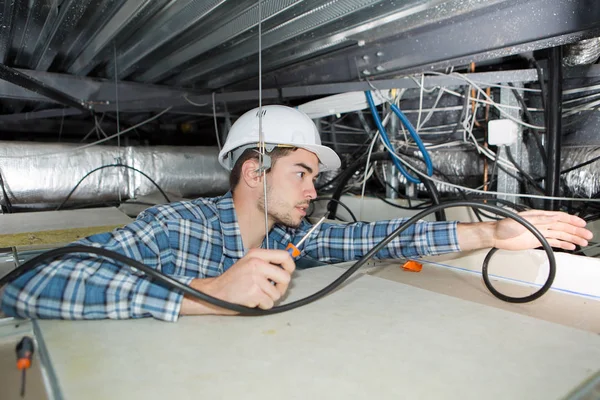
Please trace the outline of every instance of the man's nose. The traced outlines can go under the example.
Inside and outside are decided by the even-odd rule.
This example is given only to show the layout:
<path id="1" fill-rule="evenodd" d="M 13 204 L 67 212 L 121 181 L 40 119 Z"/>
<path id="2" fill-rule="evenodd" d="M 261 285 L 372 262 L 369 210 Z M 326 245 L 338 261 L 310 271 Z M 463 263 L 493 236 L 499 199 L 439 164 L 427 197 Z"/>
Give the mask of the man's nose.
<path id="1" fill-rule="evenodd" d="M 315 199 L 317 197 L 317 193 L 313 182 L 311 181 L 307 190 L 306 191 L 306 197 L 310 199 L 311 200 Z"/>

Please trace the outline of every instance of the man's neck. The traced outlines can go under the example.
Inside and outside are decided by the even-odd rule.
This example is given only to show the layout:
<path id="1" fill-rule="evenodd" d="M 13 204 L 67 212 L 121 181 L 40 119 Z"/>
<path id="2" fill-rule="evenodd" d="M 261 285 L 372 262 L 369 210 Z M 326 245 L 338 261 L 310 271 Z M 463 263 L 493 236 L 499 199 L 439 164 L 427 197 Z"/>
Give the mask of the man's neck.
<path id="1" fill-rule="evenodd" d="M 234 207 L 236 211 L 239 226 L 243 244 L 245 250 L 261 247 L 266 235 L 265 228 L 265 216 L 263 211 L 257 208 L 257 199 L 251 199 L 244 195 L 237 195 L 234 192 L 233 199 Z M 269 231 L 273 225 L 272 221 L 269 221 Z"/>

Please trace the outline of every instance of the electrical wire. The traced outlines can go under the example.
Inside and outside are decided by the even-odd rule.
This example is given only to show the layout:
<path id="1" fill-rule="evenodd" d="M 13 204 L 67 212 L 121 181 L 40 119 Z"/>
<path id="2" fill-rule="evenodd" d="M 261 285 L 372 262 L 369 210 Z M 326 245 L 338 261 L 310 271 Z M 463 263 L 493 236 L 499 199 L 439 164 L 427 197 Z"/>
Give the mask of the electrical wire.
<path id="1" fill-rule="evenodd" d="M 152 121 L 158 118 L 169 111 L 173 107 L 169 107 L 152 117 L 148 119 L 117 133 L 105 138 L 89 144 L 62 151 L 56 152 L 36 154 L 29 154 L 14 156 L 0 155 L 0 159 L 10 159 L 17 158 L 19 159 L 28 158 L 47 157 L 60 155 L 73 153 L 105 142 L 131 131 Z"/>
<path id="2" fill-rule="evenodd" d="M 582 163 L 576 165 L 572 167 L 566 169 L 560 172 L 561 175 L 564 174 L 568 173 L 574 170 L 581 168 L 597 161 L 600 160 L 600 156 L 596 156 L 598 157 L 595 157 Z"/>
<path id="3" fill-rule="evenodd" d="M 427 172 L 430 177 L 433 173 L 433 168 L 430 157 L 422 142 L 411 123 L 401 111 L 393 103 L 389 103 L 392 110 L 398 117 L 402 123 L 406 127 L 422 153 L 427 165 Z M 372 114 L 379 131 L 382 140 L 388 149 L 392 147 L 384 127 L 382 124 L 374 104 L 370 91 L 366 91 L 365 94 Z M 404 169 L 400 163 L 394 161 L 394 163 L 402 175 L 409 181 L 413 183 L 422 183 L 419 179 L 412 176 Z"/>
<path id="4" fill-rule="evenodd" d="M 493 107 L 497 109 L 500 114 L 509 119 L 521 125 L 525 126 L 529 128 L 534 129 L 544 130 L 545 127 L 533 125 L 523 122 L 507 113 L 495 102 L 488 96 L 483 89 L 472 80 L 461 74 L 455 72 L 449 76 L 456 76 L 472 85 L 484 98 L 490 102 Z M 448 75 L 441 73 L 433 71 L 428 71 L 427 74 L 430 74 L 442 76 L 448 76 Z M 492 85 L 486 84 L 486 86 L 502 87 L 510 89 L 515 89 L 509 86 L 496 85 Z M 518 90 L 527 90 L 522 88 L 518 88 Z M 533 91 L 533 88 L 528 90 Z"/>
<path id="5" fill-rule="evenodd" d="M 8 213 L 13 213 L 14 211 L 12 205 L 12 204 L 8 195 L 5 187 L 5 183 L 1 173 L 0 174 L 0 185 L 2 192 L 5 205 L 2 207 L 5 208 Z"/>
<path id="6" fill-rule="evenodd" d="M 515 97 L 521 106 L 522 111 L 526 117 L 529 123 L 533 124 L 534 120 L 533 117 L 527 108 L 527 106 L 523 98 L 517 90 L 513 88 L 512 92 Z M 534 131 L 529 132 L 533 138 L 545 168 L 547 165 L 547 157 L 546 152 L 537 133 Z M 544 116 L 544 127 L 546 131 L 547 129 Z M 510 83 L 509 84 L 510 86 L 514 86 Z"/>
<path id="7" fill-rule="evenodd" d="M 172 202 L 167 195 L 159 185 L 151 178 L 146 174 L 138 169 L 124 164 L 110 164 L 108 165 L 101 166 L 89 172 L 82 178 L 79 181 L 62 202 L 56 209 L 55 211 L 60 210 L 66 203 L 70 198 L 75 191 L 84 180 L 89 176 L 95 172 L 106 168 L 119 167 L 126 168 L 134 171 L 139 173 L 148 179 L 158 190 L 168 203 Z"/>
<path id="8" fill-rule="evenodd" d="M 336 199 L 332 197 L 317 197 L 311 201 L 311 204 L 317 201 L 322 201 L 326 200 L 335 202 L 344 208 L 348 213 L 351 218 L 352 218 L 353 222 L 358 222 L 358 220 L 355 215 L 347 205 L 338 199 Z"/>
<path id="9" fill-rule="evenodd" d="M 391 155 L 419 175 L 424 178 L 445 186 L 463 190 L 470 192 L 483 194 L 485 195 L 490 194 L 514 197 L 519 198 L 527 198 L 546 199 L 570 201 L 576 201 L 600 203 L 600 199 L 588 198 L 579 198 L 557 197 L 526 194 L 507 193 L 503 192 L 484 191 L 450 183 L 439 180 L 425 174 L 400 157 L 399 155 L 388 147 Z M 384 143 L 386 147 L 388 146 Z"/>
<path id="10" fill-rule="evenodd" d="M 218 148 L 220 152 L 222 148 L 220 137 L 217 120 L 216 111 L 215 96 L 215 92 L 212 92 L 213 117 L 215 132 Z"/>
<path id="11" fill-rule="evenodd" d="M 269 249 L 269 230 L 268 211 L 267 188 L 267 168 L 265 168 L 266 147 L 262 125 L 263 112 L 262 105 L 262 12 L 261 7 L 262 1 L 258 0 L 258 57 L 259 103 L 259 159 L 260 173 L 262 173 L 263 179 L 263 187 L 264 205 L 263 203 L 265 222 L 265 241 L 266 249 Z"/>
<path id="12" fill-rule="evenodd" d="M 72 245 L 48 251 L 29 260 L 0 279 L 0 288 L 27 272 L 34 269 L 41 262 L 53 259 L 65 254 L 78 253 L 93 254 L 113 259 L 144 273 L 152 279 L 172 289 L 219 307 L 250 316 L 270 315 L 287 311 L 309 304 L 331 293 L 400 234 L 414 224 L 431 214 L 444 209 L 456 207 L 474 207 L 493 212 L 506 218 L 511 218 L 529 230 L 540 243 L 549 258 L 549 273 L 545 284 L 536 292 L 530 295 L 519 298 L 505 296 L 495 290 L 491 292 L 497 297 L 505 301 L 517 303 L 524 303 L 537 299 L 549 290 L 553 282 L 556 271 L 556 261 L 552 248 L 544 236 L 531 223 L 521 216 L 502 208 L 488 204 L 470 201 L 457 201 L 433 206 L 408 219 L 379 243 L 372 248 L 347 270 L 330 284 L 314 294 L 299 300 L 278 306 L 268 310 L 263 310 L 259 308 L 251 308 L 219 299 L 206 294 L 176 280 L 160 271 L 149 267 L 138 261 L 118 253 L 101 248 L 82 245 Z M 484 273 L 484 280 L 487 275 L 487 269 Z"/>

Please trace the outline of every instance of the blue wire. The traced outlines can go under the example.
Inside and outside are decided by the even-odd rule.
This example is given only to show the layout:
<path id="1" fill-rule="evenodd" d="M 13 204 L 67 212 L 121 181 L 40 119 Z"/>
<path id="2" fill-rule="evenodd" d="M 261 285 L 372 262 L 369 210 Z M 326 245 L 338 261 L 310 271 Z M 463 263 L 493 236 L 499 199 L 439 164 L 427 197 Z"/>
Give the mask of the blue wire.
<path id="1" fill-rule="evenodd" d="M 396 106 L 392 104 L 392 110 L 406 127 L 416 143 L 423 156 L 427 169 L 427 174 L 432 177 L 433 171 L 433 167 L 430 157 L 421 140 L 411 123 L 406 117 Z M 381 136 L 389 151 L 391 153 L 392 146 L 390 142 L 386 131 L 382 124 L 373 101 L 370 91 L 364 91 L 374 120 L 380 132 Z M 416 184 L 421 183 L 421 179 L 411 176 L 400 163 L 396 157 L 392 155 L 392 160 L 401 174 L 409 181 Z"/>
<path id="2" fill-rule="evenodd" d="M 426 165 L 428 177 L 433 175 L 433 167 L 431 159 L 429 154 L 422 141 L 420 137 L 411 123 L 408 119 L 402 112 L 395 104 L 391 103 L 390 105 L 392 110 L 398 117 L 402 122 L 409 132 L 411 136 L 417 145 L 419 149 L 423 156 L 424 161 Z"/>

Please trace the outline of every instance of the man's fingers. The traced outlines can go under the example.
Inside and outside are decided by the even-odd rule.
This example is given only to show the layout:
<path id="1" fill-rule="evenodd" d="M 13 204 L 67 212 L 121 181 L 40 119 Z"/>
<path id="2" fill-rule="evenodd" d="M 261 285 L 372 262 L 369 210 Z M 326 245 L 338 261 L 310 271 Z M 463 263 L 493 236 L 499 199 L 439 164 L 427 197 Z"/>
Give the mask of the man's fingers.
<path id="1" fill-rule="evenodd" d="M 258 284 L 259 288 L 275 302 L 280 299 L 280 298 L 282 294 L 277 286 L 282 286 L 280 285 L 274 285 L 271 283 L 273 282 L 266 279 L 261 279 L 263 280 L 259 280 L 257 284 Z"/>
<path id="2" fill-rule="evenodd" d="M 549 244 L 554 248 L 558 248 L 566 250 L 574 250 L 576 246 L 574 244 L 554 239 L 547 239 Z"/>
<path id="3" fill-rule="evenodd" d="M 248 256 L 258 258 L 268 263 L 278 265 L 285 270 L 291 273 L 295 270 L 295 264 L 291 256 L 287 251 L 283 250 L 252 249 L 248 252 Z"/>
<path id="4" fill-rule="evenodd" d="M 270 264 L 266 264 L 262 266 L 262 272 L 265 277 L 276 283 L 276 286 L 278 286 L 278 289 L 285 291 L 291 279 L 290 273 L 283 269 L 278 266 Z"/>
<path id="5" fill-rule="evenodd" d="M 547 230 L 544 232 L 544 236 L 551 239 L 557 239 L 563 242 L 576 244 L 583 247 L 588 245 L 588 241 L 581 237 L 567 232 L 556 230 Z M 563 248 L 565 247 L 560 247 Z"/>
<path id="6" fill-rule="evenodd" d="M 533 223 L 537 222 L 550 221 L 558 221 L 563 222 L 579 227 L 586 227 L 586 221 L 578 217 L 564 212 L 554 211 L 530 210 L 519 213 L 519 215 L 525 217 Z"/>
<path id="7" fill-rule="evenodd" d="M 274 304 L 274 302 L 270 297 L 265 294 L 261 299 L 258 305 L 258 307 L 264 310 L 267 310 L 273 308 Z"/>

